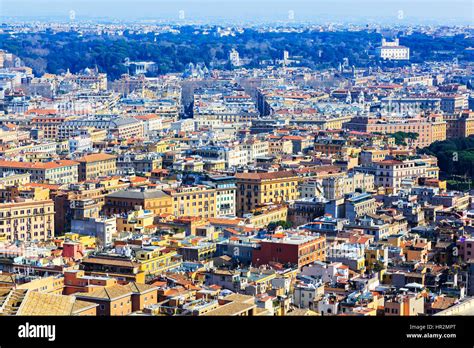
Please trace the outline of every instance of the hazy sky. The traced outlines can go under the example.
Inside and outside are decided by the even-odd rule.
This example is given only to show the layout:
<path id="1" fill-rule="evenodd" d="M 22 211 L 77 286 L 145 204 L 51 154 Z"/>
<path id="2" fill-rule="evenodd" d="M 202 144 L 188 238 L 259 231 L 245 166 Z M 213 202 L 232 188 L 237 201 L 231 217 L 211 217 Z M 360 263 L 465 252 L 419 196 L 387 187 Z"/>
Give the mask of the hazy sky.
<path id="1" fill-rule="evenodd" d="M 474 24 L 474 0 L 0 0 L 0 15 L 2 19 L 13 18 L 43 19 L 47 17 L 68 20 L 70 11 L 74 11 L 77 21 L 95 18 L 107 18 L 125 20 L 151 19 L 158 20 L 179 20 L 179 10 L 184 11 L 185 19 L 191 21 L 212 21 L 218 19 L 233 21 L 307 21 L 320 22 L 333 21 L 374 22 L 406 23 L 408 24 L 434 22 L 450 24 Z"/>

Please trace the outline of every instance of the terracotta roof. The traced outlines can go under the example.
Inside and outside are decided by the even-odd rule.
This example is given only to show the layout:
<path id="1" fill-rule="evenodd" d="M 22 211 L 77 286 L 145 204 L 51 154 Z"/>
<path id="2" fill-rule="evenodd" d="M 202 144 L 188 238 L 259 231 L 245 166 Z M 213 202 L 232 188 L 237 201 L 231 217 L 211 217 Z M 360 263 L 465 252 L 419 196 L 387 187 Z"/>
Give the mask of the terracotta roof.
<path id="1" fill-rule="evenodd" d="M 95 257 L 91 257 L 89 258 L 83 259 L 82 263 L 88 263 L 106 265 L 110 265 L 126 267 L 138 267 L 140 264 L 136 262 L 130 261 L 132 260 L 122 259 L 101 258 Z"/>
<path id="2" fill-rule="evenodd" d="M 280 179 L 287 178 L 296 177 L 295 173 L 292 171 L 280 171 L 276 172 L 254 173 L 237 173 L 234 178 L 240 179 L 261 180 L 265 180 Z"/>
<path id="3" fill-rule="evenodd" d="M 130 295 L 133 293 L 132 289 L 128 286 L 126 286 L 117 284 L 109 287 L 103 287 L 95 290 L 89 293 L 77 293 L 75 294 L 77 298 L 84 299 L 112 300 Z"/>
<path id="4" fill-rule="evenodd" d="M 98 305 L 98 304 L 86 301 L 78 300 L 77 299 L 74 303 L 72 311 L 72 314 L 76 314 L 84 310 L 99 306 Z"/>
<path id="5" fill-rule="evenodd" d="M 238 302 L 233 302 L 220 306 L 217 308 L 208 312 L 203 314 L 205 316 L 234 316 L 250 310 L 256 307 L 256 305 L 248 303 Z"/>
<path id="6" fill-rule="evenodd" d="M 35 291 L 28 291 L 23 301 L 22 300 L 21 306 L 16 315 L 35 316 L 41 316 L 45 315 L 49 316 L 58 315 L 71 315 L 75 300 L 75 296 L 69 296 L 52 294 L 42 293 Z"/>
<path id="7" fill-rule="evenodd" d="M 76 165 L 80 164 L 78 162 L 69 160 L 61 160 L 48 162 L 42 163 L 44 162 L 36 162 L 34 163 L 30 162 L 26 162 L 10 161 L 0 160 L 0 167 L 11 168 L 37 169 L 51 169 L 68 166 Z"/>
<path id="8" fill-rule="evenodd" d="M 153 285 L 143 284 L 132 282 L 126 285 L 127 286 L 128 286 L 133 293 L 143 293 L 155 290 L 157 290 L 157 286 Z"/>
<path id="9" fill-rule="evenodd" d="M 438 309 L 443 310 L 448 308 L 454 305 L 457 300 L 456 298 L 438 296 L 432 304 L 431 307 L 434 309 Z"/>
<path id="10" fill-rule="evenodd" d="M 114 159 L 118 158 L 116 156 L 107 154 L 100 153 L 98 154 L 92 154 L 84 156 L 78 159 L 78 162 L 84 163 L 88 163 L 101 161 Z"/>
<path id="11" fill-rule="evenodd" d="M 24 114 L 29 114 L 46 115 L 52 115 L 57 113 L 58 112 L 54 109 L 31 109 L 25 112 L 27 113 Z"/>
<path id="12" fill-rule="evenodd" d="M 154 114 L 149 114 L 145 115 L 142 115 L 134 116 L 134 118 L 140 120 L 144 120 L 159 119 L 160 117 L 158 115 Z"/>
<path id="13" fill-rule="evenodd" d="M 60 185 L 49 184 L 37 183 L 25 183 L 27 184 L 23 184 L 23 186 L 28 187 L 38 187 L 47 188 L 51 190 L 58 190 L 60 187 Z"/>

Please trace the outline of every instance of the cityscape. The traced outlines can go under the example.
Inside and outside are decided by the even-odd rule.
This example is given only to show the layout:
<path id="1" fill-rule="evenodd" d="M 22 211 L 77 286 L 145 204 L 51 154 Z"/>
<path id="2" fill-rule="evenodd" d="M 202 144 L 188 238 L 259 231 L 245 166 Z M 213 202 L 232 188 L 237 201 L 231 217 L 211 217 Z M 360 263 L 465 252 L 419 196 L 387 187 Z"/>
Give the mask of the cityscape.
<path id="1" fill-rule="evenodd" d="M 456 2 L 468 6 L 459 22 L 453 14 L 446 23 L 416 23 L 416 17 L 402 9 L 390 12 L 394 22 L 358 21 L 298 21 L 299 11 L 289 7 L 267 22 L 199 20 L 177 5 L 173 20 L 152 20 L 143 3 L 145 19 L 122 20 L 117 10 L 112 19 L 100 13 L 94 18 L 72 9 L 36 20 L 31 12 L 19 17 L 21 2 L 5 1 L 0 25 L 0 316 L 131 316 L 152 317 L 187 316 L 474 316 L 474 30 L 472 2 Z"/>

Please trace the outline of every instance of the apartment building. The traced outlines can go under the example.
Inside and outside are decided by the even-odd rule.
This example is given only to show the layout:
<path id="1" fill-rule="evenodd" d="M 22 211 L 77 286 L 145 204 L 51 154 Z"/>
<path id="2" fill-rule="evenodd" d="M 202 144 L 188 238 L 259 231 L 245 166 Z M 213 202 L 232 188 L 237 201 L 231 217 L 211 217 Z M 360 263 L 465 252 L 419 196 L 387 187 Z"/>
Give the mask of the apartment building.
<path id="1" fill-rule="evenodd" d="M 216 216 L 234 216 L 236 212 L 236 189 L 235 178 L 231 176 L 217 176 L 213 177 L 210 177 L 208 181 L 205 182 L 205 184 L 216 189 Z"/>
<path id="2" fill-rule="evenodd" d="M 474 134 L 474 112 L 470 111 L 466 111 L 456 114 L 448 115 L 444 115 L 444 119 L 447 124 L 447 129 L 446 133 L 448 138 L 467 137 Z"/>
<path id="3" fill-rule="evenodd" d="M 113 155 L 105 154 L 102 153 L 98 154 L 92 154 L 84 156 L 78 159 L 79 165 L 79 181 L 91 180 L 101 176 L 110 176 L 116 174 L 116 169 L 117 157 Z"/>
<path id="4" fill-rule="evenodd" d="M 407 160 L 397 160 L 393 159 L 380 161 L 373 164 L 369 167 L 360 168 L 364 171 L 371 167 L 368 171 L 375 175 L 375 187 L 383 187 L 397 189 L 402 186 L 402 181 L 410 178 L 413 180 L 421 177 L 438 179 L 439 169 L 436 163 L 436 158 L 430 158 L 415 158 Z"/>
<path id="5" fill-rule="evenodd" d="M 22 174 L 10 173 L 5 173 L 2 178 L 1 176 L 0 179 L 0 186 L 17 186 L 26 184 L 30 183 L 31 178 L 31 174 L 27 173 Z"/>
<path id="6" fill-rule="evenodd" d="M 247 153 L 247 163 L 253 163 L 257 158 L 261 157 L 265 157 L 269 155 L 269 141 L 256 139 L 248 139 L 241 144 L 239 147 Z"/>
<path id="7" fill-rule="evenodd" d="M 420 295 L 412 294 L 407 294 L 405 295 L 399 295 L 385 300 L 384 307 L 384 316 L 414 316 L 424 314 L 424 297 Z"/>
<path id="8" fill-rule="evenodd" d="M 4 175 L 9 172 L 14 172 L 20 174 L 27 173 L 31 174 L 31 181 L 54 184 L 59 184 L 76 183 L 78 180 L 78 170 L 79 162 L 68 160 L 60 160 L 48 162 L 34 162 L 36 163 L 29 162 L 7 161 L 2 160 L 0 163 L 0 175 Z"/>
<path id="9" fill-rule="evenodd" d="M 32 200 L 15 203 L 4 203 L 0 204 L 0 235 L 4 235 L 8 241 L 30 241 L 34 240 L 43 241 L 49 240 L 53 238 L 55 233 L 54 224 L 54 202 L 51 200 L 44 200 L 36 201 Z"/>
<path id="10" fill-rule="evenodd" d="M 174 189 L 166 189 L 165 192 L 171 196 L 172 204 L 172 212 L 176 217 L 183 216 L 189 216 L 193 217 L 198 216 L 206 218 L 216 217 L 217 207 L 217 189 L 203 185 L 191 186 L 188 187 L 184 186 Z"/>
<path id="11" fill-rule="evenodd" d="M 375 213 L 376 207 L 376 200 L 370 194 L 366 193 L 360 194 L 354 194 L 347 198 L 344 203 L 345 213 L 345 218 L 349 219 L 349 221 L 353 221 L 357 218 L 363 216 L 367 214 L 371 214 Z"/>
<path id="12" fill-rule="evenodd" d="M 374 175 L 370 174 L 355 172 L 333 175 L 322 179 L 323 194 L 325 198 L 331 200 L 341 198 L 346 194 L 352 193 L 359 189 L 361 193 L 362 192 L 373 191 L 375 179 Z"/>
<path id="13" fill-rule="evenodd" d="M 38 129 L 43 131 L 43 137 L 46 139 L 52 139 L 54 140 L 58 138 L 58 128 L 66 119 L 63 117 L 56 117 L 50 116 L 52 117 L 36 117 L 31 120 L 31 124 L 33 128 Z"/>
<path id="14" fill-rule="evenodd" d="M 372 133 L 393 134 L 398 132 L 413 133 L 419 134 L 417 138 L 410 140 L 414 143 L 411 145 L 418 147 L 426 147 L 436 141 L 441 141 L 446 139 L 446 133 L 447 127 L 446 122 L 441 115 L 432 115 L 428 117 L 402 118 L 382 118 L 357 116 L 352 118 L 350 122 L 346 123 L 346 127 L 352 131 L 356 131 Z"/>
<path id="15" fill-rule="evenodd" d="M 142 189 L 140 190 L 123 190 L 111 193 L 105 197 L 105 203 L 103 207 L 103 212 L 108 215 L 127 213 L 134 210 L 137 206 L 143 209 L 151 211 L 155 214 L 172 214 L 173 210 L 172 200 L 171 196 L 161 190 L 150 190 Z"/>
<path id="16" fill-rule="evenodd" d="M 326 257 L 326 237 L 318 235 L 305 235 L 291 234 L 287 235 L 275 235 L 268 239 L 260 240 L 260 248 L 253 251 L 252 263 L 257 266 L 271 262 L 276 262 L 284 264 L 290 263 L 295 265 L 299 268 L 317 261 L 324 261 Z"/>
<path id="17" fill-rule="evenodd" d="M 251 212 L 259 207 L 269 203 L 279 204 L 297 199 L 299 196 L 298 184 L 299 180 L 297 175 L 290 171 L 280 171 L 278 172 L 256 173 L 238 173 L 235 175 L 237 188 L 237 214 L 240 215 Z"/>
<path id="18" fill-rule="evenodd" d="M 289 139 L 285 139 L 277 137 L 273 137 L 269 139 L 269 154 L 273 156 L 278 156 L 292 154 L 293 152 L 293 142 Z"/>
<path id="19" fill-rule="evenodd" d="M 133 282 L 125 285 L 118 284 L 106 287 L 99 287 L 94 291 L 86 293 L 75 293 L 76 298 L 82 301 L 95 303 L 99 305 L 97 309 L 97 315 L 102 316 L 114 316 L 118 315 L 122 316 L 130 314 L 133 312 L 141 310 L 146 306 L 156 304 L 158 297 L 158 289 L 157 287 L 145 284 L 138 284 Z"/>

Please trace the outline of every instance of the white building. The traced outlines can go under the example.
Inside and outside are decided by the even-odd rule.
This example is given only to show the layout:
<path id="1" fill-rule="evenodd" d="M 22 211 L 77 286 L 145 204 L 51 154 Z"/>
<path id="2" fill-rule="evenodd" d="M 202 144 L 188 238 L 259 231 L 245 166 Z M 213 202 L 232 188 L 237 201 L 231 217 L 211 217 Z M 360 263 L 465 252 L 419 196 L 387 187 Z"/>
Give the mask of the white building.
<path id="1" fill-rule="evenodd" d="M 92 150 L 93 146 L 92 139 L 89 137 L 82 136 L 78 136 L 68 140 L 70 153 L 78 152 L 82 152 Z"/>
<path id="2" fill-rule="evenodd" d="M 314 284 L 301 284 L 295 286 L 293 297 L 293 304 L 299 308 L 305 308 L 313 310 L 314 308 L 314 300 L 324 294 L 324 285 L 322 284 L 318 285 Z"/>
<path id="3" fill-rule="evenodd" d="M 237 51 L 233 48 L 229 54 L 229 59 L 232 65 L 236 67 L 241 66 L 240 56 L 239 55 L 238 51 Z"/>
<path id="4" fill-rule="evenodd" d="M 240 147 L 247 152 L 247 161 L 249 164 L 254 162 L 257 158 L 265 157 L 269 156 L 269 142 L 265 140 L 254 139 L 250 139 L 242 143 Z"/>
<path id="5" fill-rule="evenodd" d="M 109 218 L 103 217 L 98 218 L 91 218 L 80 220 L 71 219 L 71 232 L 80 234 L 81 235 L 86 235 L 93 236 L 99 239 L 103 245 L 107 246 L 112 244 L 112 236 L 117 233 L 116 222 L 116 217 Z"/>
<path id="6" fill-rule="evenodd" d="M 380 58 L 390 60 L 410 60 L 410 49 L 407 47 L 399 45 L 399 40 L 398 38 L 391 42 L 385 40 L 387 39 L 382 39 L 382 45 L 375 50 L 377 54 Z"/>

